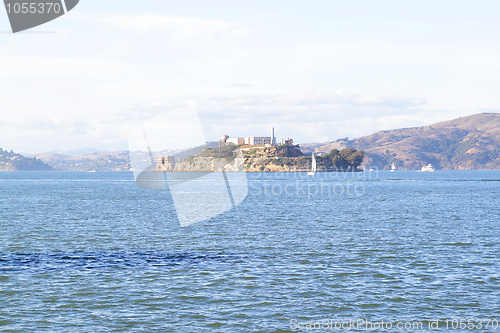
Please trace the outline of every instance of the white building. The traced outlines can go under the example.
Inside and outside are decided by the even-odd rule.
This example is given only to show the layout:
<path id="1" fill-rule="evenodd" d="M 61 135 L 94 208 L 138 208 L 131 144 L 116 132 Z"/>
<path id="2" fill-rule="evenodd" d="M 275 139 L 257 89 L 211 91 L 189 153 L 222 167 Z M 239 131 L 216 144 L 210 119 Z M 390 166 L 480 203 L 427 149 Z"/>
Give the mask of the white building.
<path id="1" fill-rule="evenodd" d="M 245 138 L 245 144 L 254 145 L 260 145 L 271 144 L 272 142 L 272 141 L 271 137 L 248 137 L 250 138 Z"/>
<path id="2" fill-rule="evenodd" d="M 229 138 L 225 135 L 221 141 L 223 141 L 227 143 L 232 143 L 236 145 L 240 145 L 244 144 L 251 145 L 271 145 L 276 146 L 276 139 L 274 135 L 274 126 L 272 132 L 272 137 L 258 137 L 236 138 Z"/>
<path id="3" fill-rule="evenodd" d="M 232 143 L 236 145 L 240 145 L 245 144 L 245 138 L 228 138 L 230 139 L 226 139 L 226 143 Z"/>

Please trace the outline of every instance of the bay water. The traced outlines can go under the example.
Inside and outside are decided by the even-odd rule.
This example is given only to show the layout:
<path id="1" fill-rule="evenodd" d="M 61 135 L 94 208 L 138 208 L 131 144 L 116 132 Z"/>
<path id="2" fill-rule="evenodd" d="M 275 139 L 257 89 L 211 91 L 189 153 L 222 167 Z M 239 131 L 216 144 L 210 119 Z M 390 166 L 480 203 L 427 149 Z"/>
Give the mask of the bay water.
<path id="1" fill-rule="evenodd" d="M 236 332 L 361 331 L 453 331 L 468 326 L 468 331 L 500 331 L 500 171 L 437 171 L 433 173 L 418 173 L 414 171 L 368 172 L 361 173 L 317 173 L 314 177 L 293 173 L 248 173 L 248 195 L 242 203 L 220 215 L 181 229 L 169 191 L 142 189 L 136 185 L 131 172 L 6 172 L 0 173 L 0 331 L 18 332 Z"/>

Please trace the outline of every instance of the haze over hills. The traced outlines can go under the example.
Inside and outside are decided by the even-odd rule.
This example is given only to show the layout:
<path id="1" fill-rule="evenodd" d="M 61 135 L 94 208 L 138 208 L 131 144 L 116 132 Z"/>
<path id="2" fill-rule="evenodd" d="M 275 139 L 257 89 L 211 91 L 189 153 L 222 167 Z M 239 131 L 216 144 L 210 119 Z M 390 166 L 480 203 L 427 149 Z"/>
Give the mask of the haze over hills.
<path id="1" fill-rule="evenodd" d="M 388 169 L 393 162 L 398 169 L 413 170 L 418 170 L 425 164 L 431 163 L 438 169 L 462 169 L 466 170 L 481 169 L 500 169 L 500 114 L 494 113 L 483 113 L 420 127 L 382 131 L 352 140 L 342 139 L 325 143 L 312 143 L 300 144 L 300 148 L 303 153 L 313 152 L 323 152 L 328 153 L 333 149 L 353 148 L 365 151 L 366 155 L 363 165 L 376 167 L 380 169 Z M 74 156 L 53 152 L 33 155 L 27 159 L 21 155 L 4 151 L 5 159 L 0 171 L 10 171 L 23 170 L 27 168 L 43 170 L 89 171 L 93 170 L 106 171 L 130 171 L 130 159 L 127 151 L 110 152 L 96 151 L 88 153 L 86 148 L 86 154 Z M 184 152 L 172 151 L 155 152 L 154 156 L 171 155 L 184 158 L 199 152 L 201 146 Z M 149 153 L 140 151 L 142 158 L 146 161 L 150 160 Z"/>
<path id="2" fill-rule="evenodd" d="M 107 152 L 107 150 L 96 149 L 92 148 L 82 148 L 84 149 L 68 150 L 62 150 L 64 151 L 59 150 L 48 152 L 50 153 L 54 153 L 62 155 L 73 156 L 77 156 L 81 155 L 94 153 L 96 152 L 100 153 Z"/>
<path id="3" fill-rule="evenodd" d="M 352 140 L 344 139 L 326 143 L 301 144 L 301 151 L 306 152 L 328 152 L 335 148 L 339 149 L 350 147 L 365 151 L 366 155 L 364 165 L 374 166 L 380 169 L 388 169 L 393 161 L 398 169 L 415 170 L 420 168 L 425 164 L 431 163 L 438 169 L 461 169 L 465 170 L 482 169 L 500 169 L 500 114 L 494 113 L 483 113 L 421 127 L 407 128 L 378 132 L 371 135 Z"/>
<path id="4" fill-rule="evenodd" d="M 96 151 L 92 153 L 88 153 L 76 156 L 71 156 L 53 152 L 31 155 L 54 167 L 54 170 L 73 171 L 90 171 L 94 170 L 103 171 L 126 171 L 130 170 L 130 163 L 128 151 L 108 152 L 100 152 Z"/>

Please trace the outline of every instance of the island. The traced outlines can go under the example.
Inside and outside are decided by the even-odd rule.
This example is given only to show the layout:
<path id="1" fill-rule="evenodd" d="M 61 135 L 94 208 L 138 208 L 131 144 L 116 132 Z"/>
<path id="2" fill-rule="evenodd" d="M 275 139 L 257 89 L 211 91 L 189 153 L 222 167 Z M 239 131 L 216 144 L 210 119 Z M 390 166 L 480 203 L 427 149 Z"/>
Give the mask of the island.
<path id="1" fill-rule="evenodd" d="M 307 172 L 311 170 L 312 160 L 312 154 L 307 155 L 303 154 L 298 145 L 294 145 L 293 140 L 287 139 L 279 145 L 267 144 L 236 144 L 232 142 L 225 142 L 216 148 L 207 147 L 200 153 L 184 158 L 178 158 L 174 156 L 159 156 L 154 170 L 156 172 L 281 172 Z M 315 156 L 317 172 L 360 171 L 358 168 L 361 164 L 365 155 L 363 151 L 358 151 L 352 147 L 340 150 L 334 149 L 327 153 L 320 153 Z"/>

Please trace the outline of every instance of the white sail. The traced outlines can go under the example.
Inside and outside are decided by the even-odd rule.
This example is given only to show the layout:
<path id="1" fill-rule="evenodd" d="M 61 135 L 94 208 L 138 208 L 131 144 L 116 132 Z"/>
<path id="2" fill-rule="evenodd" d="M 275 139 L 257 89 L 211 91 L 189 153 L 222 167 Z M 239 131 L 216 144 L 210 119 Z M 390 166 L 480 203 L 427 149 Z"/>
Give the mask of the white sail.
<path id="1" fill-rule="evenodd" d="M 308 175 L 314 175 L 316 171 L 316 160 L 313 152 L 312 157 L 312 163 L 311 172 L 308 172 Z"/>
<path id="2" fill-rule="evenodd" d="M 392 163 L 391 170 L 392 172 L 396 170 L 396 167 L 394 163 Z"/>

